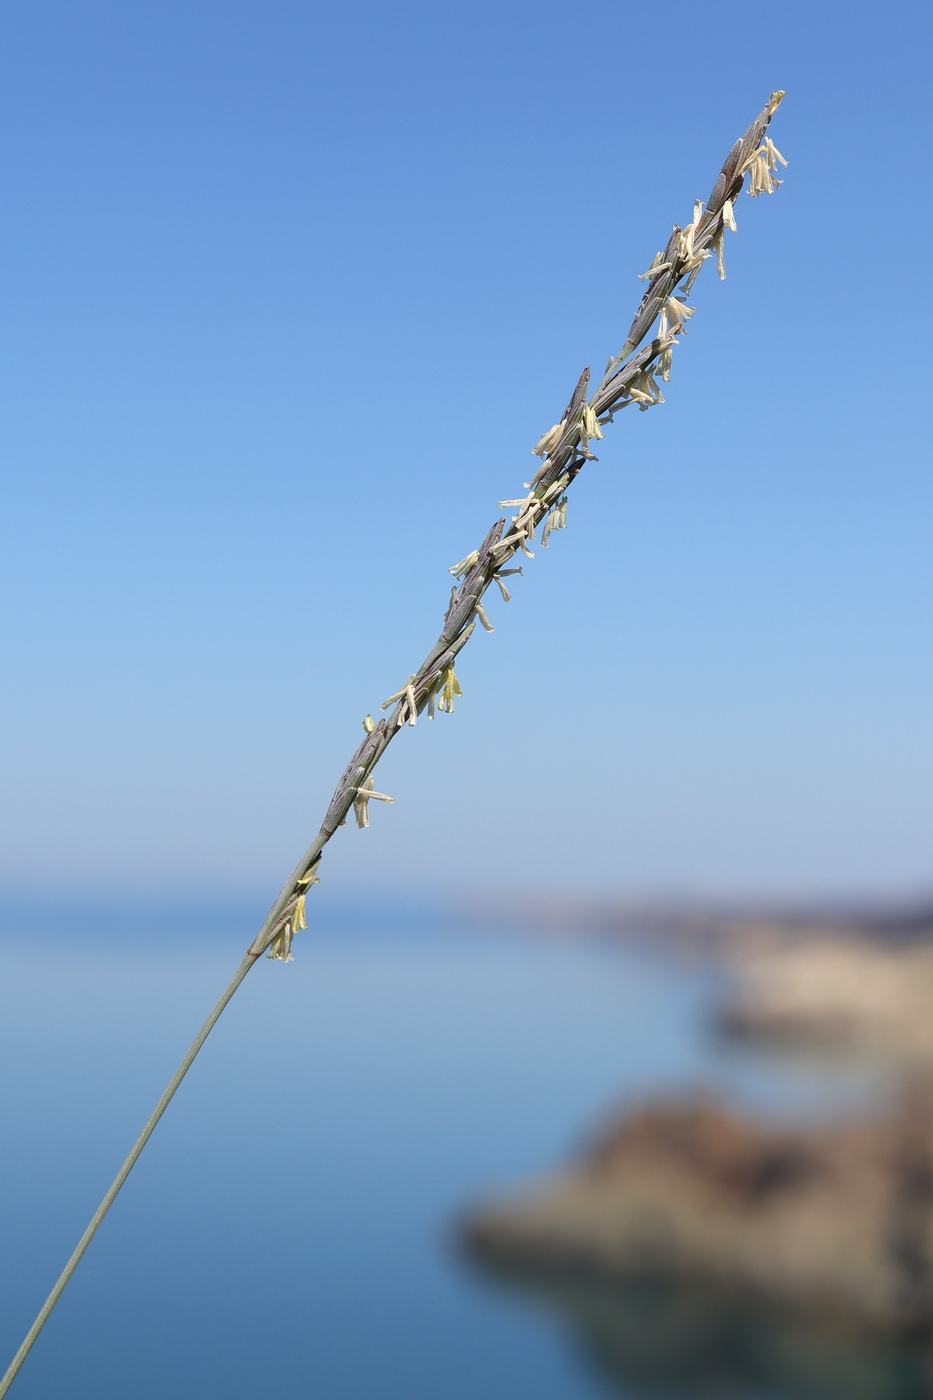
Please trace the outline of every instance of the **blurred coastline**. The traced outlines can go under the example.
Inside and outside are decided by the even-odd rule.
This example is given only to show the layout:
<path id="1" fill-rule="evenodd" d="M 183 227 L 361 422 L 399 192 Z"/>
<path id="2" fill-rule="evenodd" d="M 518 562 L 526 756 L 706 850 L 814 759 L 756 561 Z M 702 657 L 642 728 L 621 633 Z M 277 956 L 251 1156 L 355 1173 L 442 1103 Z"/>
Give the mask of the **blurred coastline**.
<path id="1" fill-rule="evenodd" d="M 478 1203 L 459 1222 L 462 1248 L 494 1275 L 563 1313 L 588 1338 L 606 1372 L 629 1385 L 639 1372 L 648 1392 L 708 1395 L 768 1391 L 798 1395 L 933 1396 L 933 899 L 907 901 L 710 907 L 696 903 L 528 905 L 528 921 L 561 938 L 662 950 L 673 959 L 717 965 L 724 978 L 707 1010 L 707 1031 L 738 1054 L 834 1065 L 840 1071 L 872 1074 L 874 1093 L 846 1105 L 828 1102 L 816 1118 L 792 1115 L 779 1124 L 714 1092 L 663 1092 L 606 1116 L 568 1164 Z"/>

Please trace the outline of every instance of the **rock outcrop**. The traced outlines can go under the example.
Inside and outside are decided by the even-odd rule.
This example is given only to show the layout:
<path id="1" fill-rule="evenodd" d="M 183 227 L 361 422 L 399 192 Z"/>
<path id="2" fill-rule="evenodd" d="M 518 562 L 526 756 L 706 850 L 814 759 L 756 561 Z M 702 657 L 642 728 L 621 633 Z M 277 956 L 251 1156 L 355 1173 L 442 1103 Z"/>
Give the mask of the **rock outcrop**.
<path id="1" fill-rule="evenodd" d="M 475 1210 L 463 1224 L 462 1237 L 470 1252 L 495 1265 L 569 1279 L 696 1279 L 867 1321 L 888 1329 L 922 1328 L 933 1322 L 933 1099 L 918 1090 L 898 1110 L 875 1122 L 804 1130 L 753 1125 L 714 1104 L 650 1104 L 614 1125 L 568 1171 Z"/>

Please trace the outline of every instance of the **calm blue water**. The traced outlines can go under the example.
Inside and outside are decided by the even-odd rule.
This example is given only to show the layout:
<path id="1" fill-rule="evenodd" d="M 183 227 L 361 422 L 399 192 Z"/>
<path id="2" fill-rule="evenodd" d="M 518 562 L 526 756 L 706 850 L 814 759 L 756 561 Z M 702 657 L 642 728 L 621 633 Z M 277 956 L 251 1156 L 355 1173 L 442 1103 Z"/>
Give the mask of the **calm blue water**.
<path id="1" fill-rule="evenodd" d="M 458 1211 L 485 1191 L 559 1162 L 612 1104 L 664 1087 L 713 1082 L 760 1106 L 814 1110 L 845 1095 L 846 1084 L 804 1066 L 782 1067 L 717 1050 L 704 1029 L 717 982 L 712 974 L 633 953 L 431 928 L 411 933 L 361 928 L 302 935 L 293 965 L 260 963 L 227 1011 L 139 1163 L 16 1383 L 17 1400 L 115 1400 L 318 1397 L 324 1400 L 579 1400 L 681 1393 L 677 1383 L 605 1369 L 567 1308 L 485 1280 L 450 1248 L 450 1226 Z M 0 1203 L 0 1344 L 6 1364 L 184 1049 L 238 960 L 243 939 L 204 939 L 41 943 L 36 936 L 0 942 Z"/>

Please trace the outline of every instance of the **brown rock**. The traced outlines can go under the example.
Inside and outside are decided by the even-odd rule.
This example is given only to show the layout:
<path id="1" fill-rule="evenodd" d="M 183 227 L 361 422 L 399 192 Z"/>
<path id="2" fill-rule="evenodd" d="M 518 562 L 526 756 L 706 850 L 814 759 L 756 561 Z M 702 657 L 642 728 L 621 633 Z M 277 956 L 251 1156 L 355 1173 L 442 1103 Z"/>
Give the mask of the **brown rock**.
<path id="1" fill-rule="evenodd" d="M 643 1108 L 607 1130 L 576 1165 L 564 1173 L 476 1210 L 464 1224 L 464 1241 L 475 1254 L 500 1264 L 580 1277 L 637 1278 L 701 1278 L 830 1311 L 855 1314 L 882 1327 L 914 1327 L 933 1319 L 933 1111 L 925 1091 L 881 1121 L 816 1130 L 782 1129 L 751 1124 L 715 1104 L 657 1104 Z"/>

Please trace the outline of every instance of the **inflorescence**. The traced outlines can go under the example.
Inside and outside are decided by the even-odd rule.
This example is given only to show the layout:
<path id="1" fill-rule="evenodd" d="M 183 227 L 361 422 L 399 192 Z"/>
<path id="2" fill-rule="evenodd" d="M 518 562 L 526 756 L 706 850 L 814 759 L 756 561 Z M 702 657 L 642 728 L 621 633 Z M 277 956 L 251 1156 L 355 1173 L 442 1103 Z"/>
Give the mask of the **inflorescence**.
<path id="1" fill-rule="evenodd" d="M 666 244 L 640 278 L 648 284 L 619 355 L 610 359 L 600 383 L 588 397 L 590 371 L 585 369 L 560 420 L 542 435 L 531 451 L 541 461 L 521 497 L 497 502 L 501 508 L 514 510 L 507 528 L 505 516 L 497 520 L 481 544 L 448 570 L 455 579 L 441 635 L 419 670 L 380 707 L 392 713 L 376 725 L 369 714 L 362 724 L 367 735 L 338 784 L 317 840 L 281 893 L 258 941 L 272 959 L 289 960 L 294 932 L 305 927 L 305 893 L 316 882 L 321 850 L 353 808 L 358 827 L 369 827 L 369 802 L 395 800 L 374 790 L 372 772 L 390 741 L 405 725 L 414 726 L 423 710 L 433 719 L 436 709 L 451 714 L 461 691 L 453 661 L 479 624 L 487 631 L 494 630 L 482 604 L 486 591 L 495 583 L 507 603 L 511 597 L 503 579 L 522 572 L 521 566 L 507 567 L 518 553 L 533 560 L 532 543 L 547 547 L 551 533 L 566 527 L 567 491 L 586 462 L 598 460 L 590 450 L 618 411 L 634 404 L 643 412 L 665 401 L 659 382 L 669 383 L 674 350 L 696 311 L 686 301 L 704 261 L 715 256 L 719 277 L 725 279 L 724 246 L 725 230 L 736 231 L 735 204 L 748 176 L 748 192 L 753 199 L 778 189 L 777 169 L 788 164 L 765 131 L 785 93 L 774 92 L 760 115 L 729 153 L 707 203 L 696 200 L 690 223 L 675 226 Z"/>

